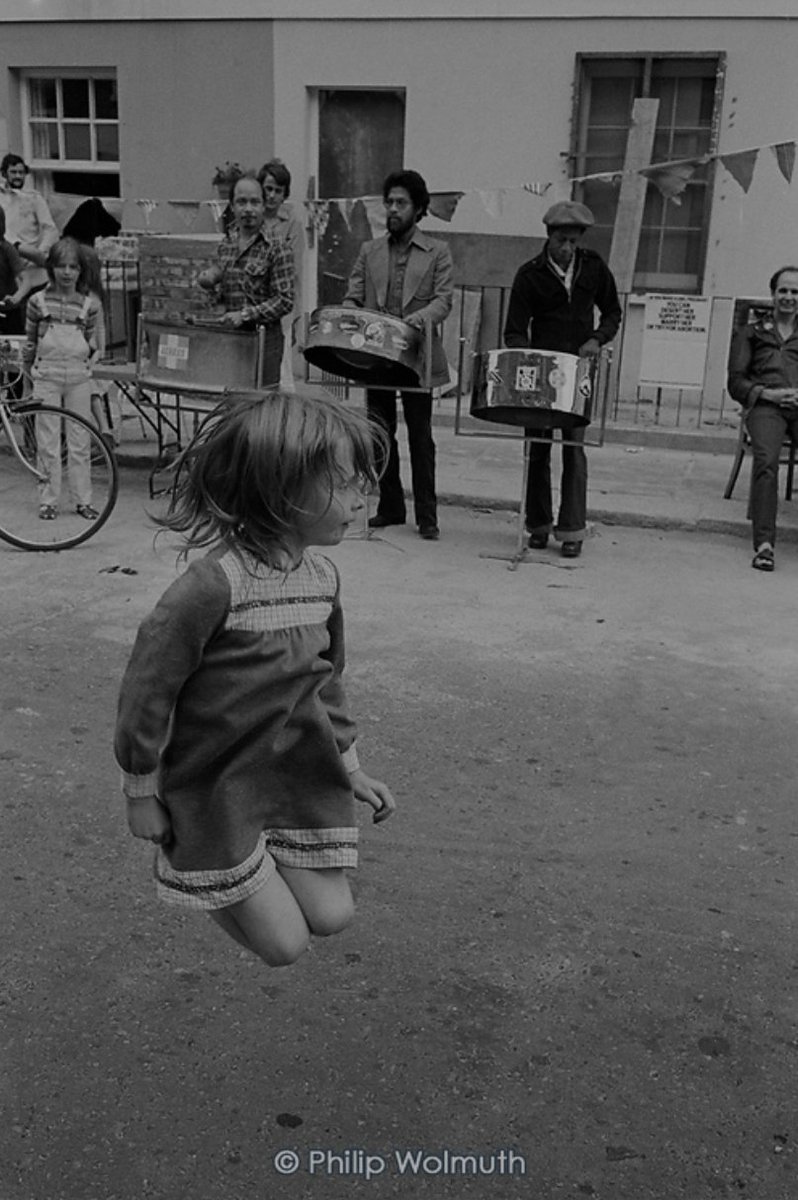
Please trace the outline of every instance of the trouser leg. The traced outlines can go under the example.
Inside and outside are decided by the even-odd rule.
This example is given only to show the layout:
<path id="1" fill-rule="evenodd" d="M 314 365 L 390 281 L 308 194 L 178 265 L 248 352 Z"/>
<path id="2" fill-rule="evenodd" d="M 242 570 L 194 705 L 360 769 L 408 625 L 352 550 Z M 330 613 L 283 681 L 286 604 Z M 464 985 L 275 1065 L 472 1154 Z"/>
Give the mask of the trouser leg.
<path id="1" fill-rule="evenodd" d="M 525 503 L 527 529 L 532 534 L 551 533 L 553 518 L 551 490 L 551 430 L 526 430 L 527 436 L 544 437 L 546 441 L 529 441 L 529 464 Z"/>
<path id="2" fill-rule="evenodd" d="M 67 427 L 67 471 L 70 490 L 74 505 L 89 505 L 92 499 L 91 482 L 91 444 L 89 431 L 85 429 L 76 422 L 70 422 Z M 65 408 L 91 421 L 91 383 L 87 381 L 64 389 L 64 404 Z"/>
<path id="3" fill-rule="evenodd" d="M 42 505 L 57 506 L 60 498 L 61 484 L 61 438 L 62 422 L 59 415 L 52 413 L 38 413 L 35 418 L 37 470 L 46 477 L 40 485 L 40 501 Z M 45 381 L 37 380 L 34 385 L 35 398 L 44 404 L 59 408 L 62 404 L 62 393 L 59 386 Z"/>
<path id="4" fill-rule="evenodd" d="M 584 539 L 586 528 L 587 494 L 587 457 L 582 445 L 571 445 L 563 444 L 562 449 L 562 468 L 559 512 L 555 535 L 560 541 L 580 541 Z M 569 441 L 583 442 L 584 438 L 584 430 L 576 430 L 567 435 Z"/>
<path id="5" fill-rule="evenodd" d="M 767 403 L 758 403 L 747 414 L 746 423 L 751 441 L 753 458 L 751 480 L 750 511 L 754 549 L 758 548 L 764 541 L 775 545 L 778 498 L 778 471 L 781 449 L 788 426 L 788 422 L 783 412 L 777 406 Z"/>
<path id="6" fill-rule="evenodd" d="M 387 461 L 383 459 L 377 463 L 383 470 L 379 486 L 379 500 L 377 512 L 379 516 L 396 523 L 404 522 L 406 515 L 405 499 L 400 474 L 398 448 L 396 436 L 397 424 L 397 414 L 396 393 L 392 391 L 368 389 L 366 393 L 367 412 L 370 417 L 382 426 L 388 437 L 388 452 Z"/>
<path id="7" fill-rule="evenodd" d="M 435 462 L 436 454 L 431 425 L 432 405 L 432 396 L 430 392 L 402 393 L 403 412 L 407 431 L 411 465 L 415 520 L 418 527 L 437 526 L 437 500 L 435 488 Z"/>

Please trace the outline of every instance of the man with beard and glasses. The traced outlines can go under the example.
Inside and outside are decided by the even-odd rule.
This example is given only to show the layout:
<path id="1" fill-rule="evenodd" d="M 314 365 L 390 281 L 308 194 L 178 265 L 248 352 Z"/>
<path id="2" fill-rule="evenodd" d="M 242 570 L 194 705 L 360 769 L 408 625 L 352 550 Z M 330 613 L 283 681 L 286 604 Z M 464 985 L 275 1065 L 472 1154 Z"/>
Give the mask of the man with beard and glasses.
<path id="1" fill-rule="evenodd" d="M 24 261 L 23 290 L 26 296 L 44 287 L 49 282 L 45 266 L 49 251 L 58 239 L 59 234 L 46 202 L 36 190 L 26 185 L 28 169 L 23 159 L 14 153 L 7 153 L 0 163 L 0 204 L 4 210 L 6 219 L 6 238 Z M 15 311 L 5 332 L 24 333 L 25 305 L 20 305 Z"/>
<path id="2" fill-rule="evenodd" d="M 384 312 L 421 331 L 432 325 L 430 373 L 423 358 L 418 372 L 423 380 L 428 376 L 433 389 L 449 381 L 448 365 L 437 327 L 451 311 L 453 263 L 448 246 L 421 233 L 417 224 L 427 213 L 430 198 L 424 178 L 412 169 L 390 173 L 381 189 L 386 211 L 387 235 L 362 245 L 350 278 L 343 305 Z M 410 453 L 414 514 L 420 536 L 428 541 L 439 539 L 435 482 L 435 447 L 431 429 L 432 390 L 400 391 Z M 397 391 L 368 388 L 366 394 L 368 414 L 385 428 L 389 441 L 388 459 L 380 481 L 378 510 L 368 523 L 373 529 L 406 523 L 405 498 L 400 476 L 397 436 Z"/>

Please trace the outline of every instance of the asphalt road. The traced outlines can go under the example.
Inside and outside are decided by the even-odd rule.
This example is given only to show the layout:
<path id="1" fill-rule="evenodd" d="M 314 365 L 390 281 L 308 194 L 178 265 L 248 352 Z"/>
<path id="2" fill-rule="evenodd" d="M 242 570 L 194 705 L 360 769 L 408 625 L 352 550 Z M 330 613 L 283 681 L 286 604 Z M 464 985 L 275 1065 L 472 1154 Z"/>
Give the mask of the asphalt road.
<path id="1" fill-rule="evenodd" d="M 286 970 L 269 971 L 200 917 L 175 915 L 152 896 L 149 850 L 127 835 L 110 748 L 117 684 L 138 622 L 174 575 L 174 547 L 154 544 L 144 516 L 144 476 L 128 471 L 115 517 L 88 546 L 56 555 L 28 555 L 1 546 L 0 904 L 4 915 L 0 980 L 0 1200 L 337 1200 L 354 1196 L 630 1200 L 794 1200 L 796 1136 L 795 781 L 798 558 L 785 553 L 772 577 L 753 572 L 739 539 L 641 529 L 598 528 L 574 564 L 545 551 L 509 571 L 516 530 L 511 515 L 444 508 L 441 543 L 422 543 L 408 527 L 376 539 L 349 539 L 332 553 L 343 571 L 351 704 L 360 721 L 362 763 L 391 784 L 400 806 L 396 818 L 377 829 L 364 818 L 355 925 Z"/>

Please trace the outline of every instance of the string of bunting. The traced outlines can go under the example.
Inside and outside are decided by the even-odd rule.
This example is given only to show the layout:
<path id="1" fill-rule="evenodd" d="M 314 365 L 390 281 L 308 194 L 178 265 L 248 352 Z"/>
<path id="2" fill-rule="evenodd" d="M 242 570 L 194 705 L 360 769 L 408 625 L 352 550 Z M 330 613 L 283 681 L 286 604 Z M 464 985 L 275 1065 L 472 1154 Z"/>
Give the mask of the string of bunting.
<path id="1" fill-rule="evenodd" d="M 713 161 L 719 161 L 746 193 L 750 188 L 760 151 L 768 149 L 774 154 L 779 170 L 789 185 L 792 181 L 796 157 L 796 141 L 783 141 L 723 154 L 708 154 L 653 164 L 630 173 L 645 175 L 665 198 L 677 205 L 681 205 L 681 196 L 695 172 L 701 167 Z M 575 177 L 571 183 L 597 182 L 615 186 L 619 185 L 626 172 L 612 171 L 589 174 Z"/>
<path id="2" fill-rule="evenodd" d="M 677 205 L 696 171 L 710 162 L 719 161 L 747 194 L 751 185 L 760 151 L 770 150 L 784 179 L 791 185 L 795 168 L 798 143 L 793 139 L 722 154 L 707 154 L 656 163 L 629 173 L 645 175 L 665 198 Z M 373 236 L 385 231 L 385 213 L 381 194 L 304 200 L 309 227 L 318 237 L 324 236 L 333 213 L 343 217 L 349 228 L 367 223 Z M 477 197 L 485 212 L 493 219 L 501 218 L 508 194 L 521 191 L 542 198 L 554 185 L 550 182 L 528 182 L 518 185 L 488 189 L 472 189 L 430 193 L 429 214 L 446 222 L 451 222 L 461 201 L 468 196 Z M 150 227 L 152 214 L 163 204 L 172 209 L 187 229 L 192 229 L 202 208 L 209 209 L 215 223 L 220 226 L 228 202 L 222 199 L 161 201 L 150 198 L 138 198 L 133 201 L 141 210 L 146 229 Z M 568 184 L 590 182 L 619 186 L 627 172 L 615 170 L 574 176 Z M 121 217 L 122 199 L 104 200 L 108 207 L 117 206 Z M 77 203 L 86 198 L 77 196 L 64 199 Z"/>

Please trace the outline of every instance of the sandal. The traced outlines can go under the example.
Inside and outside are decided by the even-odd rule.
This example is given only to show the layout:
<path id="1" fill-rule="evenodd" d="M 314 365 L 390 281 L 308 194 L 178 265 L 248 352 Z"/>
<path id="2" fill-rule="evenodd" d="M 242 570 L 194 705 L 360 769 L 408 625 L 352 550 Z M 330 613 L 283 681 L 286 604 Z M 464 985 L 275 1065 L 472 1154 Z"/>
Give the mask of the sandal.
<path id="1" fill-rule="evenodd" d="M 92 506 L 88 504 L 81 504 L 76 506 L 76 511 L 78 515 L 87 520 L 96 520 L 99 516 L 99 512 Z"/>
<path id="2" fill-rule="evenodd" d="M 767 572 L 772 572 L 775 568 L 774 550 L 767 542 L 757 549 L 751 564 L 754 569 Z"/>
<path id="3" fill-rule="evenodd" d="M 45 504 L 40 507 L 38 517 L 43 520 L 55 520 L 58 515 L 57 509 L 54 505 Z"/>

